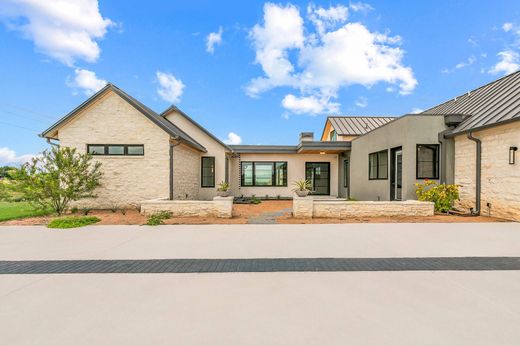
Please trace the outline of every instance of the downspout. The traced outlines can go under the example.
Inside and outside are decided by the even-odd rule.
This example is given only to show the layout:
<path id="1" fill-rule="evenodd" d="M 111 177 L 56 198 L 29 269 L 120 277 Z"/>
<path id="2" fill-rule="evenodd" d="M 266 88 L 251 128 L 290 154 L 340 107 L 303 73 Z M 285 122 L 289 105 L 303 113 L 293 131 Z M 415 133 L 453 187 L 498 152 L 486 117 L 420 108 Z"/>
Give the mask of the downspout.
<path id="1" fill-rule="evenodd" d="M 51 138 L 46 138 L 46 142 L 50 145 L 54 146 L 59 147 L 59 144 L 55 143 L 54 144 L 51 140 Z"/>
<path id="2" fill-rule="evenodd" d="M 471 214 L 476 216 L 480 215 L 481 205 L 481 144 L 482 146 L 481 140 L 473 136 L 472 131 L 467 134 L 467 139 L 474 141 L 476 144 L 476 182 L 475 186 L 476 192 L 476 205 L 474 209 L 471 209 Z"/>
<path id="3" fill-rule="evenodd" d="M 174 160 L 173 156 L 174 152 L 174 147 L 179 145 L 180 143 L 178 135 L 177 137 L 173 137 L 170 139 L 169 146 L 169 200 L 173 200 L 174 194 L 174 180 L 173 178 Z"/>

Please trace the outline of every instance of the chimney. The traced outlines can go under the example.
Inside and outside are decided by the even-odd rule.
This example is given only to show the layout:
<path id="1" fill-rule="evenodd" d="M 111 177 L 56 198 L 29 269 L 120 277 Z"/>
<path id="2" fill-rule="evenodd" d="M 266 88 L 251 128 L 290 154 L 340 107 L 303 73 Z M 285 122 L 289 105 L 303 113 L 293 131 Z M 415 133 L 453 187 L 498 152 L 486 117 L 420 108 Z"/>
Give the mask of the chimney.
<path id="1" fill-rule="evenodd" d="M 307 142 L 312 141 L 314 140 L 314 136 L 313 132 L 304 132 L 300 133 L 300 142 Z"/>

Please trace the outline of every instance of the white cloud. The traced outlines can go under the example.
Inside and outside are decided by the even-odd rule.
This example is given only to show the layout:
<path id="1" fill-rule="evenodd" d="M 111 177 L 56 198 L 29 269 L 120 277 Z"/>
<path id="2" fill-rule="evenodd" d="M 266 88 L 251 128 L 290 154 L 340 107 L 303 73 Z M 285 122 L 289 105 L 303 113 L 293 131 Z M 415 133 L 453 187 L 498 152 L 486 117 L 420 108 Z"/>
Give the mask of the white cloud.
<path id="1" fill-rule="evenodd" d="M 340 88 L 356 84 L 362 85 L 368 88 L 382 81 L 398 88 L 401 95 L 409 94 L 415 89 L 417 82 L 413 75 L 412 69 L 401 64 L 404 52 L 400 47 L 396 46 L 402 39 L 398 36 L 391 36 L 387 33 L 372 32 L 360 23 L 344 23 L 349 13 L 343 6 L 331 7 L 327 9 L 311 6 L 307 9 L 310 21 L 314 24 L 317 34 L 309 31 L 305 34 L 304 22 L 298 9 L 292 5 L 284 6 L 268 3 L 264 7 L 264 22 L 254 26 L 250 33 L 256 53 L 256 61 L 262 68 L 264 76 L 252 79 L 246 89 L 247 94 L 254 97 L 275 87 L 290 87 L 300 91 L 301 96 L 287 95 L 282 104 L 288 110 L 301 114 L 305 108 L 312 114 L 319 112 L 326 112 L 330 109 L 339 109 L 339 104 L 330 100 L 336 99 Z M 335 24 L 341 27 L 331 29 Z"/>
<path id="2" fill-rule="evenodd" d="M 298 114 L 306 114 L 315 115 L 325 113 L 339 113 L 339 104 L 332 102 L 329 97 L 320 97 L 319 95 L 315 95 L 298 97 L 291 94 L 287 94 L 282 101 L 282 106 L 293 113 Z"/>
<path id="3" fill-rule="evenodd" d="M 452 73 L 459 69 L 460 69 L 473 65 L 477 60 L 475 56 L 473 55 L 472 55 L 465 61 L 460 62 L 450 69 L 447 68 L 442 70 L 441 72 L 445 74 Z"/>
<path id="4" fill-rule="evenodd" d="M 224 140 L 224 143 L 231 145 L 238 145 L 242 143 L 242 141 L 241 137 L 237 134 L 233 132 L 229 132 L 226 140 Z"/>
<path id="5" fill-rule="evenodd" d="M 516 71 L 520 68 L 520 58 L 518 53 L 512 50 L 507 50 L 498 53 L 497 55 L 499 58 L 499 62 L 494 65 L 488 72 L 494 74 L 502 73 L 505 75 L 512 73 Z"/>
<path id="6" fill-rule="evenodd" d="M 351 10 L 355 12 L 359 12 L 366 13 L 374 9 L 371 5 L 367 3 L 358 2 L 356 3 L 351 3 L 349 6 Z"/>
<path id="7" fill-rule="evenodd" d="M 206 38 L 206 51 L 211 54 L 213 54 L 215 49 L 215 45 L 220 45 L 222 41 L 223 28 L 220 26 L 218 31 L 216 32 L 211 32 Z"/>
<path id="8" fill-rule="evenodd" d="M 368 98 L 366 97 L 361 96 L 355 101 L 355 105 L 361 108 L 364 108 L 368 106 Z"/>
<path id="9" fill-rule="evenodd" d="M 95 72 L 83 69 L 75 68 L 75 75 L 72 80 L 68 79 L 66 83 L 68 87 L 82 89 L 85 95 L 89 96 L 95 93 L 101 89 L 107 84 L 107 80 L 100 79 L 96 76 Z"/>
<path id="10" fill-rule="evenodd" d="M 415 108 L 417 107 L 413 108 L 412 109 L 410 113 L 413 114 L 418 114 L 424 112 L 424 109 L 420 108 Z"/>
<path id="11" fill-rule="evenodd" d="M 21 32 L 25 38 L 33 41 L 37 50 L 67 65 L 72 66 L 77 58 L 89 62 L 95 62 L 101 53 L 97 41 L 105 36 L 108 27 L 113 24 L 111 20 L 102 16 L 99 11 L 98 0 L 55 0 L 51 1 L 33 0 L 3 0 L 0 4 L 0 20 L 5 21 L 8 28 Z"/>
<path id="12" fill-rule="evenodd" d="M 503 24 L 502 28 L 504 32 L 508 32 L 512 30 L 513 28 L 513 24 L 509 22 L 507 22 Z"/>
<path id="13" fill-rule="evenodd" d="M 7 147 L 0 147 L 0 164 L 6 165 L 13 164 L 22 164 L 27 162 L 31 160 L 35 155 L 33 154 L 27 154 L 18 156 L 15 151 Z"/>
<path id="14" fill-rule="evenodd" d="M 174 75 L 165 72 L 157 71 L 156 76 L 159 86 L 157 89 L 158 94 L 160 95 L 162 99 L 168 102 L 175 103 L 180 102 L 180 97 L 182 96 L 185 86 L 181 80 L 176 78 Z"/>

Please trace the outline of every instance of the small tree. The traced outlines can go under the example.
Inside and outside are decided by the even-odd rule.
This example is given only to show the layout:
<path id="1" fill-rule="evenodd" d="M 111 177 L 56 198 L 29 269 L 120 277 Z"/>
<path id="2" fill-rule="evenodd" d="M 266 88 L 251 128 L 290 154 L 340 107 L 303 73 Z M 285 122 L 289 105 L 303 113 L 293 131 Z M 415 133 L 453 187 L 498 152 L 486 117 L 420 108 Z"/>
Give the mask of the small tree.
<path id="1" fill-rule="evenodd" d="M 416 183 L 416 193 L 418 200 L 423 201 L 429 201 L 434 202 L 434 207 L 435 211 L 440 212 L 446 213 L 452 208 L 454 201 L 459 199 L 459 185 L 451 184 L 438 184 L 434 181 L 430 180 L 425 180 L 424 184 Z"/>
<path id="2" fill-rule="evenodd" d="M 76 153 L 76 149 L 63 147 L 64 148 L 53 147 L 50 151 L 46 150 L 41 154 L 22 166 L 15 176 L 16 181 L 16 190 L 22 193 L 25 199 L 38 209 L 53 210 L 59 215 L 66 211 L 70 203 L 84 198 L 95 197 L 94 190 L 101 185 L 102 172 L 100 171 L 101 163 L 92 161 L 91 155 Z"/>

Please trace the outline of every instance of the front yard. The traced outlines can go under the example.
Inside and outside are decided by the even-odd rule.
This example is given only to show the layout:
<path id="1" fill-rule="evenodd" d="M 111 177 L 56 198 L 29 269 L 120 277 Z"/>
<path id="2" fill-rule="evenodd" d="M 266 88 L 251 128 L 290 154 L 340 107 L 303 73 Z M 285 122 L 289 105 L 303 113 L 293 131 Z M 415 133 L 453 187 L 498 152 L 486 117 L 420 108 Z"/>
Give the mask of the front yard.
<path id="1" fill-rule="evenodd" d="M 30 204 L 26 202 L 8 202 L 0 201 L 0 222 L 10 220 L 46 215 L 46 212 L 37 210 L 30 206 Z"/>

